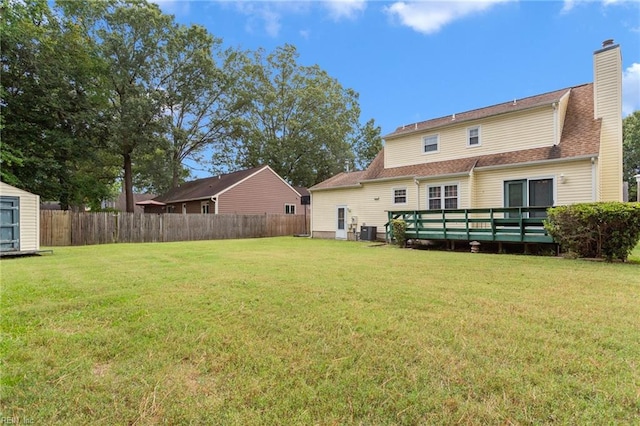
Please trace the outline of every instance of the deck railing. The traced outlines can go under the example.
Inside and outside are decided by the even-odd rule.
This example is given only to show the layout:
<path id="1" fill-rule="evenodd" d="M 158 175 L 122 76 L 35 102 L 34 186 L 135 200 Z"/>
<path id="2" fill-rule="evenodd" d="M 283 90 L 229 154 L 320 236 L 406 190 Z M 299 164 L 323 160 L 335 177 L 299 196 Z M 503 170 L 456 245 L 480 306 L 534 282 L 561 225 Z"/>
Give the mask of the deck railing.
<path id="1" fill-rule="evenodd" d="M 544 221 L 546 217 L 546 207 L 520 207 L 514 208 L 456 209 L 404 211 L 388 211 L 388 221 L 385 225 L 387 237 L 391 242 L 394 237 L 392 228 L 390 224 L 392 219 L 402 219 L 406 224 L 406 239 L 480 241 L 530 243 L 554 243 L 553 239 L 544 228 Z"/>

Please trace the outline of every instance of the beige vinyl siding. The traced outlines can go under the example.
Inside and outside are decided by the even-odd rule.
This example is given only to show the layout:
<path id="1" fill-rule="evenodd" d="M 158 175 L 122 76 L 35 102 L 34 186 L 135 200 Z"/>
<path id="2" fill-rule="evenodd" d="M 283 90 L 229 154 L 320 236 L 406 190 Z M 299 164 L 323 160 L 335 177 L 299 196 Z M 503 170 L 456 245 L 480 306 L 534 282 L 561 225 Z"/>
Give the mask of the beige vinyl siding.
<path id="1" fill-rule="evenodd" d="M 296 214 L 305 214 L 300 202 L 300 197 L 293 188 L 288 185 L 267 167 L 237 185 L 219 195 L 218 200 L 219 205 L 218 210 L 219 214 L 285 214 L 285 204 L 295 204 Z"/>
<path id="2" fill-rule="evenodd" d="M 40 199 L 38 195 L 30 193 L 14 187 L 3 182 L 0 182 L 0 196 L 19 197 L 20 237 L 20 251 L 34 251 L 39 250 L 40 221 Z"/>
<path id="3" fill-rule="evenodd" d="M 330 233 L 335 232 L 337 219 L 336 214 L 336 206 L 340 205 L 344 205 L 351 209 L 351 202 L 355 199 L 360 198 L 364 188 L 351 188 L 349 189 L 339 189 L 323 191 L 313 191 L 311 194 L 312 199 L 311 206 L 311 228 L 313 234 L 322 233 L 327 233 L 326 236 L 335 235 Z"/>
<path id="4" fill-rule="evenodd" d="M 619 46 L 600 52 L 596 52 L 594 60 L 594 100 L 595 118 L 602 118 L 601 126 L 599 164 L 599 174 L 600 178 L 598 192 L 600 201 L 622 201 L 622 128 L 621 119 L 622 115 L 621 106 L 621 62 Z"/>
<path id="5" fill-rule="evenodd" d="M 565 119 L 569 101 L 571 95 L 571 91 L 569 91 L 564 95 L 562 96 L 559 102 L 558 108 L 557 137 L 557 141 L 554 143 L 558 144 L 562 135 Z"/>
<path id="6" fill-rule="evenodd" d="M 475 197 L 477 204 L 472 208 L 504 207 L 504 182 L 512 180 L 554 178 L 554 205 L 562 205 L 592 201 L 592 169 L 590 160 L 581 160 L 583 161 L 566 162 L 534 166 L 510 168 L 495 170 L 476 170 L 474 178 L 475 184 Z M 560 174 L 565 175 L 565 184 L 560 183 Z"/>
<path id="7" fill-rule="evenodd" d="M 403 179 L 383 182 L 365 183 L 361 188 L 350 188 L 319 191 L 313 191 L 311 208 L 312 212 L 312 231 L 317 232 L 336 231 L 336 207 L 342 205 L 348 206 L 347 223 L 351 224 L 351 219 L 354 215 L 357 219 L 356 223 L 358 232 L 360 226 L 378 226 L 378 232 L 384 232 L 384 225 L 387 221 L 387 210 L 414 210 L 418 208 L 416 186 L 412 179 Z M 393 203 L 393 188 L 407 188 L 407 203 L 399 205 Z"/>
<path id="8" fill-rule="evenodd" d="M 459 177 L 424 180 L 420 180 L 420 206 L 417 210 L 424 210 L 428 209 L 428 188 L 432 186 L 453 185 L 458 185 L 458 209 L 470 208 L 470 197 L 469 188 L 470 178 L 466 176 L 461 176 Z"/>
<path id="9" fill-rule="evenodd" d="M 494 154 L 539 147 L 550 146 L 554 144 L 554 114 L 552 106 L 548 105 L 539 108 L 505 114 L 481 120 L 465 122 L 422 133 L 417 133 L 396 139 L 385 140 L 385 168 L 389 168 L 424 163 L 472 157 L 483 155 Z M 439 134 L 439 152 L 423 154 L 423 136 Z M 481 145 L 476 147 L 467 147 L 467 128 L 475 126 L 481 126 Z"/>
<path id="10" fill-rule="evenodd" d="M 459 208 L 467 208 L 469 204 L 469 193 L 468 176 L 420 181 L 418 187 L 413 179 L 394 180 L 378 182 L 365 182 L 362 187 L 316 191 L 312 192 L 312 230 L 315 236 L 330 232 L 335 232 L 336 224 L 336 208 L 343 205 L 348 207 L 347 218 L 347 223 L 352 224 L 352 217 L 357 217 L 355 229 L 359 232 L 361 226 L 377 226 L 379 233 L 383 233 L 385 224 L 388 220 L 388 211 L 411 210 L 423 210 L 427 208 L 427 187 L 433 185 L 447 185 L 454 184 L 458 185 L 458 196 Z M 393 204 L 393 188 L 407 188 L 407 204 Z"/>

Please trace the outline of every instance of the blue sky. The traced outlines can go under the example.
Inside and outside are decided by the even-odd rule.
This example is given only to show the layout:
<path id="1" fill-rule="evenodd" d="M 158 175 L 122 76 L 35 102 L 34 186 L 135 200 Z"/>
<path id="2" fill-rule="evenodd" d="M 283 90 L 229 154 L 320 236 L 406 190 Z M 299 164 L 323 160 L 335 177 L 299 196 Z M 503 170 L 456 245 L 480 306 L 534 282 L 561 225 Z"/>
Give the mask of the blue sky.
<path id="1" fill-rule="evenodd" d="M 621 45 L 623 61 L 623 109 L 625 115 L 640 108 L 640 2 L 607 0 L 525 1 L 498 0 L 478 1 L 413 1 L 397 2 L 356 0 L 328 1 L 261 1 L 255 2 L 162 0 L 158 2 L 164 11 L 175 15 L 177 21 L 186 24 L 199 24 L 224 41 L 225 46 L 253 50 L 261 47 L 269 51 L 286 43 L 295 45 L 300 53 L 299 62 L 305 65 L 317 64 L 343 85 L 360 93 L 361 122 L 374 118 L 384 135 L 403 125 L 521 98 L 593 81 L 593 52 L 602 46 L 602 41 L 611 38 Z"/>
<path id="2" fill-rule="evenodd" d="M 257 2 L 164 0 L 159 3 L 164 12 L 174 14 L 178 22 L 199 24 L 224 41 L 224 45 L 253 50 L 261 47 L 269 51 L 286 43 L 295 44 L 300 54 L 299 62 L 305 65 L 317 64 L 343 85 L 360 93 L 361 119 L 363 123 L 373 117 L 385 135 L 399 126 L 593 81 L 593 52 L 601 47 L 603 40 L 611 38 L 621 45 L 624 81 L 624 114 L 640 109 L 640 1 L 501 1 L 397 2 L 354 0 L 330 1 L 263 1 Z"/>

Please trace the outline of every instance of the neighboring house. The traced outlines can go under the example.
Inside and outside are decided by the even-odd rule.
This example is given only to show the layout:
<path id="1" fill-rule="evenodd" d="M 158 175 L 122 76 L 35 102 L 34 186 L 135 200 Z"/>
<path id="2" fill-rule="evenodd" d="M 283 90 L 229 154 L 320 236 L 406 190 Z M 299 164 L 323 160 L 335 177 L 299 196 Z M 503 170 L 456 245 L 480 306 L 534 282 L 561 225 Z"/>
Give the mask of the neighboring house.
<path id="1" fill-rule="evenodd" d="M 311 196 L 309 190 L 305 187 L 294 186 L 294 188 L 301 196 L 301 209 L 300 213 L 305 215 L 310 216 L 311 213 L 310 208 L 310 204 Z"/>
<path id="2" fill-rule="evenodd" d="M 137 203 L 145 208 L 145 213 L 180 213 L 213 214 L 304 214 L 304 210 L 301 204 L 301 194 L 284 180 L 268 166 L 264 166 L 206 178 L 200 179 L 185 183 L 154 199 Z"/>
<path id="3" fill-rule="evenodd" d="M 40 200 L 39 196 L 17 188 L 0 181 L 0 256 L 16 254 L 23 254 L 38 253 L 40 246 Z"/>
<path id="4" fill-rule="evenodd" d="M 115 200 L 107 201 L 102 203 L 102 208 L 110 208 L 122 212 L 126 212 L 126 194 L 122 191 Z M 155 194 L 145 194 L 133 193 L 134 203 L 134 213 L 144 213 L 144 208 L 137 203 L 150 200 L 158 196 Z"/>
<path id="5" fill-rule="evenodd" d="M 622 165 L 621 55 L 619 46 L 608 40 L 594 55 L 594 82 L 400 127 L 385 137 L 385 146 L 366 170 L 339 174 L 309 189 L 312 195 L 312 237 L 352 239 L 359 226 L 376 226 L 379 235 L 383 233 L 388 211 L 550 206 L 595 201 L 623 201 Z"/>

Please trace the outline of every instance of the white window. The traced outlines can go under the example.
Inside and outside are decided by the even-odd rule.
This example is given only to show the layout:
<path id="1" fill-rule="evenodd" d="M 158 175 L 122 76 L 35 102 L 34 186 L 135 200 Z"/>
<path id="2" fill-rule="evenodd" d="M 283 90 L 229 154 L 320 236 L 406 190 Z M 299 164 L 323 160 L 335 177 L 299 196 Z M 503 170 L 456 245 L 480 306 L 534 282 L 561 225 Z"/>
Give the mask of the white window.
<path id="1" fill-rule="evenodd" d="M 393 189 L 393 203 L 396 204 L 406 204 L 407 202 L 407 192 L 406 188 L 397 188 Z"/>
<path id="2" fill-rule="evenodd" d="M 201 213 L 204 214 L 209 214 L 209 202 L 207 201 L 202 201 L 201 204 Z"/>
<path id="3" fill-rule="evenodd" d="M 285 204 L 285 214 L 295 214 L 295 205 L 293 204 Z"/>
<path id="4" fill-rule="evenodd" d="M 439 135 L 431 135 L 429 136 L 425 136 L 423 139 L 423 153 L 434 153 L 439 151 Z"/>
<path id="5" fill-rule="evenodd" d="M 432 210 L 445 209 L 458 209 L 458 185 L 439 185 L 437 186 L 429 186 L 427 195 L 428 203 L 428 209 Z"/>
<path id="6" fill-rule="evenodd" d="M 467 141 L 467 146 L 472 147 L 481 145 L 480 132 L 480 126 L 474 126 L 476 127 L 471 127 L 467 129 L 468 138 Z"/>

